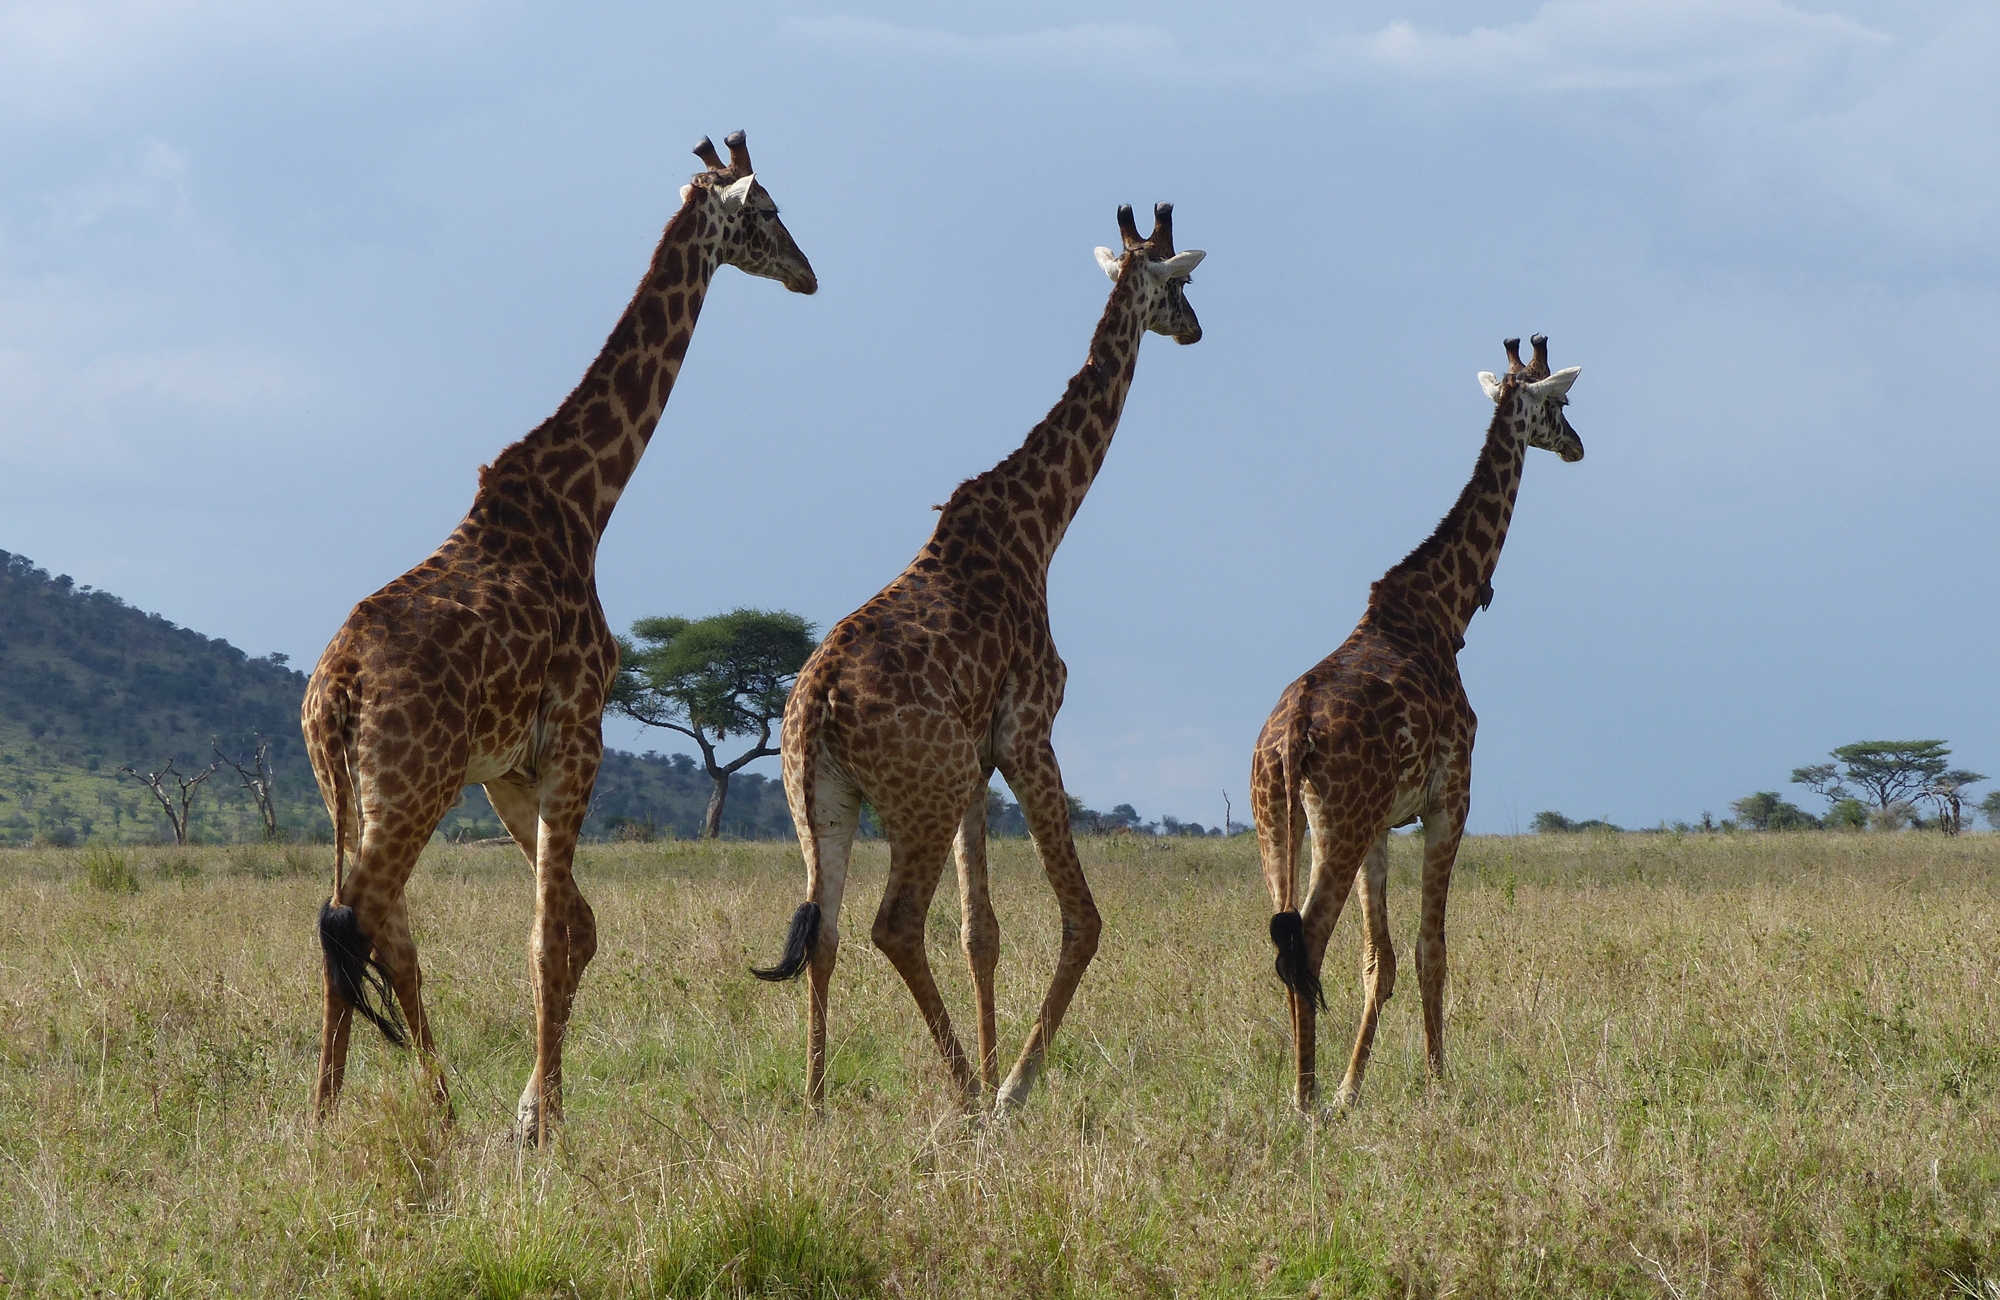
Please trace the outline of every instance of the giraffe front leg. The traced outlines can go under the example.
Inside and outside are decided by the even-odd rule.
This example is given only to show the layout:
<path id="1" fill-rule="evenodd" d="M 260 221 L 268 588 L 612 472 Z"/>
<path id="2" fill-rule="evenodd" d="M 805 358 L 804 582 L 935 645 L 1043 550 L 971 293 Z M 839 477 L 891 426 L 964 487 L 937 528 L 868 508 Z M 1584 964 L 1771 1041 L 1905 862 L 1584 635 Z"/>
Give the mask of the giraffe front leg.
<path id="1" fill-rule="evenodd" d="M 991 901 L 987 854 L 986 797 L 992 771 L 988 770 L 964 815 L 954 844 L 962 907 L 961 941 L 974 987 L 977 1009 L 979 1076 L 988 1096 L 996 1093 L 999 1084 L 994 979 L 1000 952 L 1000 931 Z"/>
<path id="2" fill-rule="evenodd" d="M 1021 762 L 1003 771 L 1024 812 L 1044 871 L 1055 893 L 1062 915 L 1062 938 L 1056 968 L 1040 1012 L 1018 1060 L 999 1090 L 995 1105 L 1002 1110 L 1018 1108 L 1025 1102 L 1044 1064 L 1047 1047 L 1059 1027 L 1082 976 L 1099 944 L 1102 922 L 1077 855 L 1070 827 L 1068 805 L 1054 753 L 1044 742 Z"/>
<path id="3" fill-rule="evenodd" d="M 595 916 L 573 876 L 575 848 L 602 749 L 594 731 L 573 741 L 565 761 L 546 759 L 537 840 L 537 906 L 530 947 L 536 1018 L 536 1064 L 516 1109 L 519 1139 L 547 1149 L 562 1115 L 562 1062 L 567 1023 L 583 972 L 596 950 Z"/>

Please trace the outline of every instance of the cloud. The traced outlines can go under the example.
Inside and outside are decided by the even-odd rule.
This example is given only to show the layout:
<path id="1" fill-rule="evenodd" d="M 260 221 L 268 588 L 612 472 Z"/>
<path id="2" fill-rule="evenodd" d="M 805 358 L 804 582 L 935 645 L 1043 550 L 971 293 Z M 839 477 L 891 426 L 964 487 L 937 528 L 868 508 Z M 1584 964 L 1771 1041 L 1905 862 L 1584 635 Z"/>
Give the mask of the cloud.
<path id="1" fill-rule="evenodd" d="M 122 218 L 152 223 L 174 223 L 191 216 L 191 196 L 188 154 L 170 143 L 156 139 L 143 143 L 132 165 L 106 169 L 77 186 L 42 196 L 51 235 L 78 235 Z"/>
<path id="2" fill-rule="evenodd" d="M 1350 51 L 1372 67 L 1418 79 L 1466 86 L 1501 85 L 1559 91 L 1639 90 L 1736 82 L 1816 71 L 1853 55 L 1885 52 L 1893 43 L 1890 37 L 1842 16 L 1809 13 L 1776 0 L 1555 0 L 1523 22 L 1497 27 L 1478 26 L 1460 33 L 1426 33 L 1405 22 L 1393 23 L 1353 43 Z"/>
<path id="3" fill-rule="evenodd" d="M 1399 21 L 1371 31 L 1342 30 L 1324 22 L 1304 28 L 1281 23 L 1199 29 L 1136 23 L 1088 23 L 1016 33 L 973 35 L 859 17 L 794 18 L 781 25 L 781 36 L 795 42 L 896 59 L 1028 65 L 1053 70 L 1236 82 L 1283 90 L 1388 79 L 1474 91 L 1501 88 L 1561 91 L 1642 90 L 1815 73 L 1859 53 L 1879 53 L 1894 44 L 1888 36 L 1845 17 L 1810 13 L 1775 0 L 1554 0 L 1523 22 L 1436 33 Z"/>
<path id="4" fill-rule="evenodd" d="M 178 99 L 210 82 L 256 67 L 266 72 L 324 66 L 330 53 L 390 49 L 420 36 L 461 32 L 486 0 L 437 0 L 420 6 L 370 0 L 331 5 L 275 0 L 0 0 L 0 117 L 47 122 L 118 115 L 111 105 L 148 97 L 156 107 L 162 95 Z"/>

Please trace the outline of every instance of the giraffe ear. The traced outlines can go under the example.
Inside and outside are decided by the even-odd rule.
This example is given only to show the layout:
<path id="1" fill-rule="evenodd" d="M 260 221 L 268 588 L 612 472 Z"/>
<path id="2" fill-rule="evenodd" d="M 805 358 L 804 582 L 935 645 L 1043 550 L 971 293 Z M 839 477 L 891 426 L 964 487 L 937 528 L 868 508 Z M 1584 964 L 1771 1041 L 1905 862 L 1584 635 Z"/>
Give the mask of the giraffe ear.
<path id="1" fill-rule="evenodd" d="M 1186 280 L 1205 257 L 1205 250 L 1188 250 L 1158 263 L 1149 263 L 1149 268 L 1170 280 L 1177 279 Z"/>
<path id="2" fill-rule="evenodd" d="M 1097 247 L 1094 251 L 1097 262 L 1111 280 L 1116 283 L 1122 258 L 1110 249 L 1105 247 Z"/>
<path id="3" fill-rule="evenodd" d="M 725 213 L 732 214 L 739 210 L 745 202 L 756 179 L 753 173 L 716 192 Z"/>
<path id="4" fill-rule="evenodd" d="M 680 200 L 684 204 L 689 200 L 694 188 L 691 184 L 685 184 L 680 189 Z"/>
<path id="5" fill-rule="evenodd" d="M 1489 399 L 1498 402 L 1502 391 L 1502 385 L 1493 372 L 1481 371 L 1478 375 L 1478 379 L 1483 391 Z"/>
<path id="6" fill-rule="evenodd" d="M 1546 378 L 1526 385 L 1531 397 L 1538 401 L 1547 401 L 1564 397 L 1580 374 L 1580 367 L 1569 367 Z"/>

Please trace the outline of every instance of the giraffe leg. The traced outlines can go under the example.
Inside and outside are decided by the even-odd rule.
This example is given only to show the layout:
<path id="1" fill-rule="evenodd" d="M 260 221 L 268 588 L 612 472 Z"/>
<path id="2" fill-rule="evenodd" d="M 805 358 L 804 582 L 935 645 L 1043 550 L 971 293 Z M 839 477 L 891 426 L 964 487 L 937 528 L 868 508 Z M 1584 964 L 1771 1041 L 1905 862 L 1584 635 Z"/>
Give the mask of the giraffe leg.
<path id="1" fill-rule="evenodd" d="M 1041 1009 L 1020 1056 L 997 1094 L 996 1109 L 1012 1109 L 1024 1104 L 1042 1068 L 1047 1049 L 1099 944 L 1101 919 L 1079 862 L 1070 828 L 1068 806 L 1056 757 L 1045 741 L 1003 773 L 1020 802 L 1044 870 L 1055 893 L 1062 915 L 1062 938 L 1056 968 Z"/>
<path id="2" fill-rule="evenodd" d="M 348 1053 L 352 1018 L 352 1007 L 338 989 L 330 971 L 325 976 L 322 1042 L 319 1073 L 315 1093 L 315 1113 L 322 1122 L 330 1116 L 343 1086 L 345 1066 Z"/>
<path id="3" fill-rule="evenodd" d="M 1424 1018 L 1426 1050 L 1430 1074 L 1441 1081 L 1445 1073 L 1443 1000 L 1447 970 L 1445 916 L 1451 878 L 1467 812 L 1468 802 L 1463 791 L 1443 809 L 1424 818 L 1425 862 L 1422 889 L 1422 908 L 1417 950 L 1418 975 Z"/>
<path id="4" fill-rule="evenodd" d="M 1000 932 L 990 895 L 987 854 L 986 793 L 992 773 L 988 769 L 965 813 L 954 845 L 962 908 L 961 942 L 974 986 L 977 1007 L 979 1074 L 987 1094 L 994 1094 L 999 1084 L 994 991 L 994 976 L 1000 952 Z"/>
<path id="5" fill-rule="evenodd" d="M 1310 822 L 1312 849 L 1312 876 L 1301 919 L 1308 966 L 1316 980 L 1321 974 L 1326 950 L 1354 883 L 1356 872 L 1367 851 L 1364 845 L 1337 833 L 1331 824 L 1332 810 L 1310 790 L 1304 802 Z M 1295 1047 L 1295 1101 L 1301 1110 L 1310 1112 L 1318 1097 L 1317 1058 L 1317 1008 L 1311 1000 L 1293 995 Z"/>
<path id="6" fill-rule="evenodd" d="M 1351 1060 L 1335 1099 L 1336 1106 L 1351 1106 L 1358 1101 L 1381 1009 L 1393 992 L 1397 965 L 1388 924 L 1386 886 L 1388 833 L 1386 829 L 1367 852 L 1360 874 L 1360 900 L 1364 926 L 1362 966 L 1364 1005 Z"/>
<path id="7" fill-rule="evenodd" d="M 817 775 L 814 804 L 815 826 L 811 827 L 819 870 L 819 901 L 821 917 L 817 943 L 809 963 L 808 1103 L 816 1111 L 823 1110 L 827 1059 L 827 1015 L 831 982 L 839 950 L 839 916 L 853 840 L 858 828 L 861 799 L 852 784 L 823 767 Z"/>
<path id="8" fill-rule="evenodd" d="M 500 821 L 525 856 L 530 867 L 534 867 L 538 858 L 539 800 L 535 791 L 529 787 L 500 780 L 485 782 L 483 788 Z"/>
<path id="9" fill-rule="evenodd" d="M 348 971 L 358 990 L 365 993 L 365 974 L 357 958 L 366 955 L 394 991 L 405 1014 L 406 1027 L 419 1034 L 418 1044 L 432 1067 L 435 1091 L 444 1100 L 441 1077 L 435 1069 L 427 1016 L 422 1012 L 420 976 L 405 977 L 404 967 L 416 972 L 416 949 L 410 939 L 401 895 L 424 842 L 450 805 L 437 795 L 424 799 L 415 816 L 405 808 L 387 808 L 376 824 L 369 826 L 366 841 L 358 847 L 337 903 L 342 908 L 352 908 L 351 929 L 343 947 L 359 946 L 367 951 L 357 955 L 356 969 Z M 315 1091 L 316 1112 L 323 1118 L 333 1111 L 343 1084 L 354 1007 L 336 979 L 331 958 L 336 948 L 327 949 L 329 959 L 325 972 L 321 1066 Z M 321 942 L 328 942 L 327 917 L 322 915 Z"/>
<path id="10" fill-rule="evenodd" d="M 889 880 L 872 929 L 872 939 L 903 977 L 919 1007 L 961 1097 L 969 1104 L 977 1097 L 977 1082 L 958 1042 L 929 964 L 926 948 L 926 920 L 949 847 L 949 830 L 919 824 L 915 826 L 898 825 L 894 828 Z"/>
<path id="11" fill-rule="evenodd" d="M 517 1107 L 518 1136 L 546 1150 L 561 1119 L 562 1057 L 567 1023 L 578 984 L 596 949 L 596 918 L 573 878 L 574 852 L 603 748 L 595 726 L 573 728 L 549 746 L 543 758 L 537 850 L 536 917 L 529 945 L 536 1017 L 536 1062 Z"/>
<path id="12" fill-rule="evenodd" d="M 453 1118 L 453 1110 L 441 1063 L 436 1053 L 431 1029 L 421 996 L 423 977 L 415 943 L 411 934 L 405 896 L 398 890 L 373 930 L 376 951 L 384 956 L 393 989 L 401 1006 L 434 1100 L 448 1124 Z"/>

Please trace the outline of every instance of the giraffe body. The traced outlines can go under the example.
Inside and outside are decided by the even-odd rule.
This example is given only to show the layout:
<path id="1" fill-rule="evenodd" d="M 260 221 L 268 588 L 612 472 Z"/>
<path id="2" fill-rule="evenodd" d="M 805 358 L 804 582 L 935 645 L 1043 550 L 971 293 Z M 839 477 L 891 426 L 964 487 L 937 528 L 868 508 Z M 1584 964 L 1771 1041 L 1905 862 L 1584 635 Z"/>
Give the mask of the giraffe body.
<path id="1" fill-rule="evenodd" d="M 1456 657 L 1472 615 L 1491 602 L 1491 579 L 1507 532 L 1528 447 L 1554 450 L 1566 461 L 1582 459 L 1583 447 L 1561 411 L 1577 370 L 1548 373 L 1545 339 L 1536 335 L 1533 363 L 1520 364 L 1517 340 L 1507 340 L 1511 366 L 1506 378 L 1479 377 L 1497 407 L 1469 483 L 1432 536 L 1372 586 L 1366 614 L 1344 643 L 1285 690 L 1261 732 L 1253 757 L 1251 787 L 1263 869 L 1276 911 L 1271 926 L 1279 977 L 1286 985 L 1295 1042 L 1295 1100 L 1307 1110 L 1317 1097 L 1316 1024 L 1323 954 L 1348 895 L 1358 880 L 1363 918 L 1363 1011 L 1350 1064 L 1335 1101 L 1350 1105 L 1359 1094 L 1381 1007 L 1393 992 L 1397 967 L 1385 911 L 1388 831 L 1422 819 L 1426 847 L 1417 960 L 1429 1070 L 1442 1077 L 1446 900 L 1469 802 L 1471 758 L 1477 723 L 1459 675 Z M 1298 894 L 1301 851 L 1310 834 L 1310 877 L 1302 906 Z"/>
<path id="2" fill-rule="evenodd" d="M 1140 340 L 1149 329 L 1192 344 L 1201 331 L 1182 289 L 1201 253 L 1173 253 L 1170 206 L 1161 204 L 1152 236 L 1140 240 L 1128 207 L 1119 212 L 1124 251 L 1097 250 L 1114 286 L 1083 366 L 1056 405 L 1014 454 L 954 491 L 925 547 L 899 577 L 831 630 L 798 676 L 786 710 L 781 741 L 784 782 L 807 865 L 807 901 L 796 914 L 783 960 L 759 976 L 775 980 L 810 971 L 808 1096 L 815 1107 L 824 1103 L 826 999 L 839 945 L 838 923 L 849 853 L 864 798 L 875 811 L 891 846 L 891 872 L 870 934 L 909 986 L 955 1083 L 970 1104 L 982 1081 L 1003 1107 L 1024 1100 L 1099 938 L 1100 920 L 1071 839 L 1067 801 L 1050 737 L 1067 678 L 1049 627 L 1046 588 L 1049 561 L 1106 455 L 1133 376 Z M 985 793 L 996 769 L 1016 793 L 1063 915 L 1063 937 L 1054 977 L 1020 1058 L 1000 1088 L 993 997 L 1000 936 L 987 888 Z M 968 1064 L 934 982 L 925 947 L 925 919 L 945 862 L 955 846 L 963 912 L 961 940 L 977 995 L 979 1064 Z"/>
<path id="3" fill-rule="evenodd" d="M 670 397 L 711 278 L 726 263 L 812 294 L 817 280 L 752 172 L 742 133 L 735 133 L 726 166 L 706 139 L 695 150 L 709 166 L 682 191 L 682 206 L 666 228 L 644 280 L 581 383 L 551 418 L 482 469 L 470 513 L 430 558 L 358 604 L 321 658 L 308 685 L 302 718 L 307 747 L 337 834 L 334 891 L 320 919 L 327 971 L 317 1110 L 330 1112 L 341 1089 L 352 1015 L 357 1010 L 398 1041 L 398 1006 L 442 1103 L 448 1104 L 427 1016 L 403 890 L 422 848 L 468 784 L 482 784 L 496 812 L 536 872 L 536 916 L 529 943 L 536 1012 L 536 1063 L 517 1112 L 522 1136 L 545 1144 L 560 1113 L 561 1047 L 578 982 L 595 949 L 595 919 L 570 870 L 601 756 L 601 715 L 617 666 L 617 646 L 597 599 L 593 574 L 596 544 Z"/>

